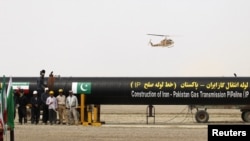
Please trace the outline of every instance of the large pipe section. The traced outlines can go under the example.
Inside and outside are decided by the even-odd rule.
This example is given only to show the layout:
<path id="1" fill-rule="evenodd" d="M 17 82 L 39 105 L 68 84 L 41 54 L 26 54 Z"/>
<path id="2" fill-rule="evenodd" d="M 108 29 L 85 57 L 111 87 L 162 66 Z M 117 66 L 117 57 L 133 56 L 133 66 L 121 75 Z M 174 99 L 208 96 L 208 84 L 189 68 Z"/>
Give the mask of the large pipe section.
<path id="1" fill-rule="evenodd" d="M 86 94 L 86 104 L 113 104 L 148 105 L 192 105 L 196 104 L 203 105 L 226 105 L 230 104 L 239 105 L 243 105 L 250 104 L 250 86 L 250 77 L 52 77 L 46 77 L 45 80 L 49 80 L 50 86 L 56 93 L 59 88 L 63 88 L 66 92 L 71 89 L 77 94 Z M 32 90 L 36 90 L 38 77 L 12 77 L 13 85 L 14 88 L 20 87 L 27 88 L 27 94 L 32 95 Z M 6 83 L 10 79 L 6 76 Z M 0 84 L 4 78 L 0 78 Z"/>

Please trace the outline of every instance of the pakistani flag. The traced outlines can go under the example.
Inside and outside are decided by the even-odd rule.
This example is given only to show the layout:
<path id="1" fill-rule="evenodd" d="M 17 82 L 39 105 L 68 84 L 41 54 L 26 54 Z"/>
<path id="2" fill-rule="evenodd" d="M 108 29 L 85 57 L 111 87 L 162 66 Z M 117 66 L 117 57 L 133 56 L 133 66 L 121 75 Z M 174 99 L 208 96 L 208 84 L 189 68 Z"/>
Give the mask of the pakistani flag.
<path id="1" fill-rule="evenodd" d="M 9 129 L 13 129 L 14 127 L 14 109 L 15 111 L 14 106 L 14 96 L 12 84 L 12 77 L 10 77 L 10 78 L 7 91 L 7 125 L 11 128 Z"/>
<path id="2" fill-rule="evenodd" d="M 73 93 L 78 94 L 91 94 L 91 83 L 89 82 L 72 82 L 72 89 Z"/>
<path id="3" fill-rule="evenodd" d="M 1 128 L 3 129 L 3 133 L 5 134 L 7 130 L 6 126 L 4 125 L 6 125 L 7 115 L 7 105 L 6 101 L 7 103 L 6 98 L 6 83 L 5 85 L 6 81 L 5 83 L 6 79 L 4 74 L 3 79 L 3 81 L 1 89 L 1 94 L 0 98 L 1 96 L 0 103 L 0 107 L 1 105 L 0 110 L 0 120 Z"/>
<path id="4" fill-rule="evenodd" d="M 2 107 L 1 112 L 1 118 L 0 116 L 1 120 L 1 124 L 3 124 L 4 134 L 6 133 L 7 129 L 5 125 L 6 125 L 7 117 L 7 101 L 6 94 L 7 96 L 6 91 L 6 79 L 4 74 L 3 79 L 3 85 L 1 93 L 2 94 L 2 98 L 1 101 L 2 99 L 1 105 L 1 109 Z"/>

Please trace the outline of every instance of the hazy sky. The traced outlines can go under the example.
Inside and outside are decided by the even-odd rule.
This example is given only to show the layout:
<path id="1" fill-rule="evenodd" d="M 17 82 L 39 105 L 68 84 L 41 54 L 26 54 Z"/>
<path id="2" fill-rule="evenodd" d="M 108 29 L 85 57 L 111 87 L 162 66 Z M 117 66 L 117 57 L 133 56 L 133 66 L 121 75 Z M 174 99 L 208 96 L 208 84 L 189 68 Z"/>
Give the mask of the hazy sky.
<path id="1" fill-rule="evenodd" d="M 80 76 L 84 77 L 91 76 L 156 76 L 164 77 L 175 76 L 231 76 L 236 73 L 240 76 L 250 76 L 250 0 L 0 0 L 0 36 L 1 58 L 0 75 L 13 76 L 39 76 L 39 72 L 42 68 L 46 70 L 46 76 L 53 70 L 55 75 L 68 76 Z M 172 35 L 175 45 L 173 48 L 152 48 L 148 43 L 151 38 L 154 44 L 158 42 L 163 38 L 159 37 L 148 36 L 147 33 Z"/>

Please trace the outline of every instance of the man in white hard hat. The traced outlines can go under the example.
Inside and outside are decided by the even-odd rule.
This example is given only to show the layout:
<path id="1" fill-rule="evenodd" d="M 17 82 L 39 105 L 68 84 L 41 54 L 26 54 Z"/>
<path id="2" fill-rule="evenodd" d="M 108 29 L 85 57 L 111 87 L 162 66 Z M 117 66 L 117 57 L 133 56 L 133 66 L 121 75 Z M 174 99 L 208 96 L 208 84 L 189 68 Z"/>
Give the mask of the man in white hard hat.
<path id="1" fill-rule="evenodd" d="M 33 91 L 33 97 L 31 99 L 31 107 L 32 105 L 31 110 L 31 123 L 33 124 L 37 124 L 39 123 L 40 115 L 40 108 L 41 102 L 40 98 L 37 97 L 38 93 L 35 89 L 35 91 Z"/>
<path id="2" fill-rule="evenodd" d="M 74 94 L 73 96 L 73 91 L 71 90 L 69 90 L 69 94 L 67 98 L 66 99 L 66 107 L 68 111 L 69 117 L 68 124 L 73 124 L 73 121 L 75 125 L 78 125 L 79 124 L 78 113 L 77 109 L 78 105 L 78 100 L 76 96 Z"/>
<path id="3" fill-rule="evenodd" d="M 46 101 L 49 96 L 49 89 L 47 86 L 45 89 L 45 92 L 41 94 L 42 107 L 41 105 L 43 112 L 42 118 L 43 124 L 45 124 L 46 125 L 48 121 L 49 117 L 48 110 L 48 104 L 47 106 Z"/>

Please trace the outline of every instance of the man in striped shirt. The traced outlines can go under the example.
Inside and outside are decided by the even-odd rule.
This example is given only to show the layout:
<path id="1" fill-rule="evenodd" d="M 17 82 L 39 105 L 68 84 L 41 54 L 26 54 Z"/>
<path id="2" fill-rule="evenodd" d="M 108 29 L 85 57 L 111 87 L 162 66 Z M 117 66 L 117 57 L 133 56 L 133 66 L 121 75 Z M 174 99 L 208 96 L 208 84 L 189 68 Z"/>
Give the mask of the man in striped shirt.
<path id="1" fill-rule="evenodd" d="M 69 92 L 69 95 L 66 100 L 66 107 L 68 111 L 69 117 L 69 124 L 73 124 L 74 123 L 76 125 L 80 124 L 79 123 L 78 113 L 77 109 L 78 105 L 78 100 L 76 96 L 72 94 L 74 93 L 73 92 L 71 89 Z"/>

